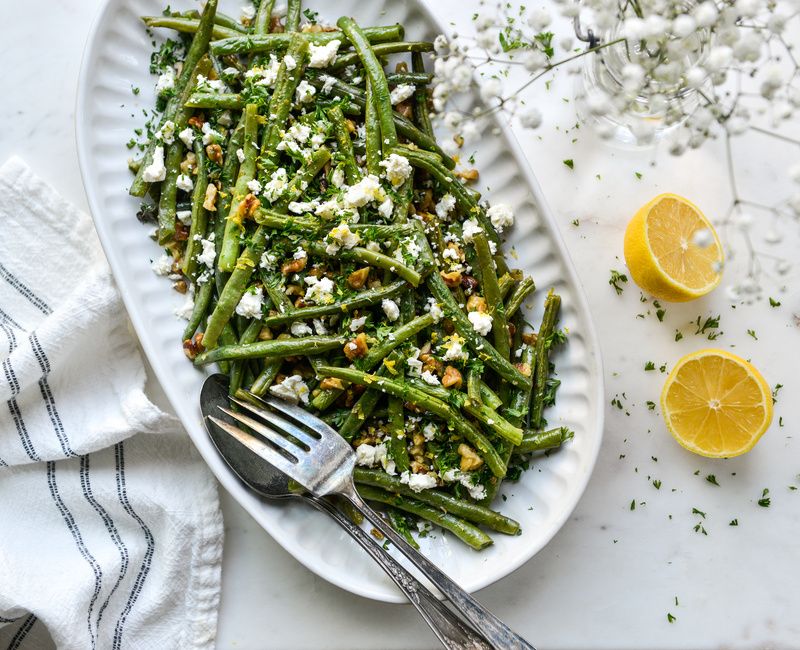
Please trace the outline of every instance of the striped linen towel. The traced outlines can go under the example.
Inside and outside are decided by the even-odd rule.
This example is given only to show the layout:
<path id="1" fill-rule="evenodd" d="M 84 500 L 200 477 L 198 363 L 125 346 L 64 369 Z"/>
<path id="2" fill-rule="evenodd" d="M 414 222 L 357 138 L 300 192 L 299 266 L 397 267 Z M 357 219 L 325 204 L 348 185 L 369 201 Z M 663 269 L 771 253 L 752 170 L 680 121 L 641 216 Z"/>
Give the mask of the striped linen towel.
<path id="1" fill-rule="evenodd" d="M 18 159 L 11 159 L 0 170 L 0 457 L 0 648 L 126 649 L 213 648 L 220 586 L 222 524 L 215 481 L 176 420 L 150 402 L 144 392 L 145 373 L 135 340 L 89 218 L 65 202 Z"/>

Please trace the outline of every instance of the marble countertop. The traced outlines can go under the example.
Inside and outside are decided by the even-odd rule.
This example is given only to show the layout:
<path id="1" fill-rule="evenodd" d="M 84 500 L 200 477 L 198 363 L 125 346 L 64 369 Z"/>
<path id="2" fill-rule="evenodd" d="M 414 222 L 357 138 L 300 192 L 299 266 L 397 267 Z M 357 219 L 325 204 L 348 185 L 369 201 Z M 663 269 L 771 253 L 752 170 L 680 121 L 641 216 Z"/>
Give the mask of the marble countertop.
<path id="1" fill-rule="evenodd" d="M 547 129 L 517 134 L 554 210 L 588 296 L 601 340 L 607 392 L 605 440 L 594 476 L 572 517 L 546 548 L 514 574 L 480 592 L 479 598 L 540 648 L 787 648 L 800 646 L 800 591 L 797 544 L 800 534 L 800 489 L 800 442 L 793 437 L 800 420 L 796 366 L 800 355 L 798 270 L 778 275 L 774 258 L 792 258 L 798 243 L 797 222 L 773 222 L 756 212 L 751 237 L 766 275 L 764 296 L 751 304 L 731 303 L 724 287 L 744 274 L 748 260 L 741 231 L 731 227 L 722 233 L 732 251 L 721 290 L 688 305 L 667 305 L 662 323 L 630 282 L 619 297 L 608 284 L 609 269 L 624 270 L 621 233 L 633 212 L 655 194 L 669 190 L 691 198 L 712 218 L 723 215 L 731 202 L 721 142 L 676 160 L 648 152 L 613 149 L 582 129 L 569 131 L 575 122 L 568 76 L 539 95 Z M 280 648 L 434 648 L 435 641 L 410 607 L 372 602 L 340 590 L 313 575 L 282 550 L 229 496 L 222 494 L 226 536 L 218 647 L 239 649 Z M 51 0 L 33 21 L 25 3 L 5 3 L 6 32 L 0 47 L 7 90 L 0 108 L 0 160 L 17 153 L 76 205 L 87 207 L 74 151 L 74 98 L 83 45 L 100 0 Z M 729 461 L 711 461 L 687 453 L 667 435 L 659 413 L 645 407 L 648 400 L 657 402 L 664 374 L 644 371 L 645 361 L 669 367 L 684 353 L 714 344 L 753 359 L 771 384 L 782 383 L 772 428 L 751 454 Z M 744 190 L 757 201 L 789 192 L 783 169 L 798 152 L 761 137 L 736 139 L 733 152 Z M 478 6 L 477 0 L 439 0 L 431 5 L 438 15 L 463 25 Z M 694 319 L 719 314 L 722 335 L 712 343 L 695 333 Z M 767 228 L 777 231 L 783 240 L 770 244 L 762 239 Z M 756 505 L 764 488 L 770 489 L 770 508 Z M 768 295 L 782 304 L 771 309 Z M 574 171 L 561 163 L 573 158 Z M 705 480 L 715 474 L 719 487 Z M 693 530 L 701 522 L 707 534 Z M 676 343 L 676 328 L 685 335 Z"/>

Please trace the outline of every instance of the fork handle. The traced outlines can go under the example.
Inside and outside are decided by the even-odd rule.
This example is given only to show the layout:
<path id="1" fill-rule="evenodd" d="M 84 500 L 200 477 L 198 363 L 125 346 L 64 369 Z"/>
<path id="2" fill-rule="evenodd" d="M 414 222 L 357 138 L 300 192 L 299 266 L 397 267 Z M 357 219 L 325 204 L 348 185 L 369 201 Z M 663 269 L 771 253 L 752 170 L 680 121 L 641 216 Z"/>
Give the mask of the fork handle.
<path id="1" fill-rule="evenodd" d="M 307 498 L 315 508 L 329 515 L 373 558 L 400 589 L 420 614 L 445 648 L 449 650 L 488 650 L 492 647 L 473 630 L 464 623 L 406 569 L 399 563 L 362 529 L 353 523 L 327 499 L 307 496 Z"/>
<path id="2" fill-rule="evenodd" d="M 533 646 L 511 629 L 440 570 L 422 554 L 415 549 L 380 517 L 360 496 L 351 479 L 340 493 L 347 498 L 362 515 L 368 520 L 396 546 L 400 552 L 432 582 L 464 617 L 488 640 L 492 647 L 498 650 L 536 650 Z"/>

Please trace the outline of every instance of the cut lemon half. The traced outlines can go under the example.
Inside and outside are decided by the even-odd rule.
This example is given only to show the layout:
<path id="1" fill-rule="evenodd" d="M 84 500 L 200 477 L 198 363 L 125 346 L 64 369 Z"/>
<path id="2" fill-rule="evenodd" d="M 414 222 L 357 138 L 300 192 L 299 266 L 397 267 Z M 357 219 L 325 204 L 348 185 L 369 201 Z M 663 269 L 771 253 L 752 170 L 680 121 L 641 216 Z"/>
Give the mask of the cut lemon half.
<path id="1" fill-rule="evenodd" d="M 676 302 L 688 301 L 705 295 L 720 283 L 723 258 L 723 250 L 713 226 L 696 206 L 686 199 L 674 194 L 663 194 L 654 198 L 640 209 L 629 223 L 625 232 L 624 251 L 627 265 L 634 280 L 641 288 L 662 300 Z"/>
<path id="2" fill-rule="evenodd" d="M 708 349 L 692 353 L 681 358 L 666 380 L 661 397 L 662 412 L 670 433 L 686 449 L 703 456 L 717 458 L 738 456 L 752 449 L 769 426 L 774 415 L 770 387 L 756 368 L 745 360 L 724 350 Z"/>

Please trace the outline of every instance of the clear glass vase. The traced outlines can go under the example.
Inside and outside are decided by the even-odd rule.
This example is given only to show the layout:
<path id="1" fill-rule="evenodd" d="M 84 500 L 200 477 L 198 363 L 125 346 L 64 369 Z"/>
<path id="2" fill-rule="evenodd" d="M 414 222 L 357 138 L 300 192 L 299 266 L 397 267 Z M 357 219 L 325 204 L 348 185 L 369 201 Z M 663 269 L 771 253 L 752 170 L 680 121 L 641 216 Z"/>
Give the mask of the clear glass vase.
<path id="1" fill-rule="evenodd" d="M 591 124 L 603 138 L 628 148 L 650 147 L 680 127 L 703 102 L 703 89 L 711 83 L 709 78 L 690 87 L 686 82 L 684 71 L 694 68 L 699 70 L 709 50 L 712 36 L 708 31 L 701 30 L 686 39 L 675 41 L 674 54 L 671 58 L 661 55 L 658 60 L 650 60 L 650 52 L 644 42 L 622 42 L 612 44 L 584 57 L 583 69 L 576 82 L 576 103 L 579 116 L 584 123 Z M 621 21 L 603 34 L 600 43 L 611 43 L 622 38 L 624 25 Z M 643 74 L 646 81 L 644 86 L 635 82 L 636 76 Z"/>

